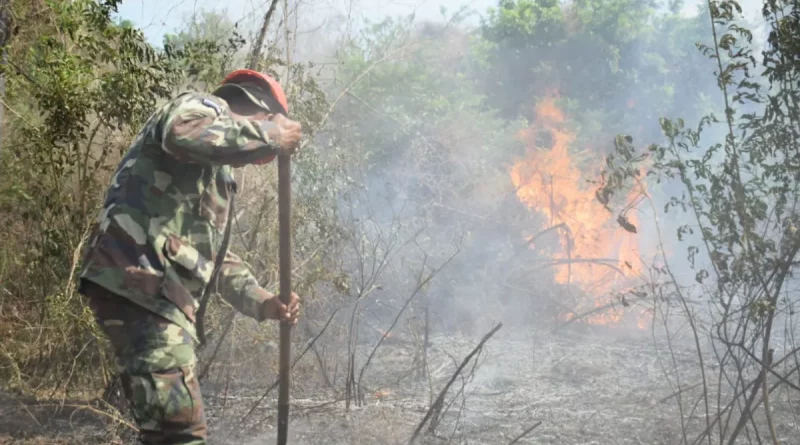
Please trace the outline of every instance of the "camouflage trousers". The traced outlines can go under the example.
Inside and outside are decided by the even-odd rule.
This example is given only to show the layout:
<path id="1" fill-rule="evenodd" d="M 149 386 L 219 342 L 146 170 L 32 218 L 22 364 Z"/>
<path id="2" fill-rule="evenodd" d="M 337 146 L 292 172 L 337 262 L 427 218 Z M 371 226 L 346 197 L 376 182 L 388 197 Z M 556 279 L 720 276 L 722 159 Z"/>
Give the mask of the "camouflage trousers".
<path id="1" fill-rule="evenodd" d="M 87 296 L 97 322 L 110 341 L 115 354 L 124 392 L 139 430 L 139 437 L 142 443 L 149 445 L 206 444 L 207 429 L 199 383 L 195 373 L 195 356 L 193 339 L 187 332 L 173 323 L 121 297 L 115 295 L 89 282 L 83 282 L 80 292 Z"/>

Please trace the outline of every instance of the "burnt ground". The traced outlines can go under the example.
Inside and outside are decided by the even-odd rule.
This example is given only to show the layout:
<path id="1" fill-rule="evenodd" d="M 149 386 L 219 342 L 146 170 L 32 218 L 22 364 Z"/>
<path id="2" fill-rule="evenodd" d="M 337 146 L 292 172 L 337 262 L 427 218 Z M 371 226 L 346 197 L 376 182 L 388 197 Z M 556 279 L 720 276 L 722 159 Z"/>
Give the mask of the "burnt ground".
<path id="1" fill-rule="evenodd" d="M 418 443 L 507 444 L 525 429 L 541 421 L 541 425 L 517 443 L 522 444 L 608 445 L 677 444 L 682 442 L 681 424 L 675 389 L 665 380 L 662 364 L 680 368 L 683 388 L 701 381 L 696 357 L 688 346 L 688 339 L 673 339 L 676 352 L 673 360 L 665 343 L 654 342 L 650 333 L 578 326 L 555 334 L 544 332 L 526 332 L 504 327 L 487 344 L 474 371 L 474 377 L 465 387 L 459 378 L 450 390 L 447 401 L 463 389 L 464 398 L 458 396 L 444 415 L 435 435 L 427 435 Z M 431 379 L 412 373 L 413 354 L 411 345 L 401 341 L 381 347 L 363 380 L 370 389 L 362 406 L 348 409 L 335 393 L 301 381 L 295 381 L 290 429 L 290 444 L 383 444 L 406 443 L 429 406 L 432 388 L 437 394 L 466 354 L 476 345 L 481 336 L 436 335 L 432 337 L 428 360 Z M 22 409 L 18 401 L 5 398 L 0 416 L 0 443 L 126 443 L 126 434 L 119 436 L 102 429 L 111 422 L 84 409 L 54 411 L 52 406 L 38 409 L 35 404 Z M 238 381 L 227 386 L 209 382 L 204 387 L 212 444 L 254 444 L 275 442 L 275 398 L 278 394 L 274 390 L 244 423 L 239 421 L 264 391 L 265 385 Z M 702 390 L 698 387 L 682 392 L 689 442 L 704 428 L 703 408 L 697 402 Z M 775 422 L 783 444 L 794 444 L 798 431 L 786 402 L 774 396 Z M 715 375 L 713 367 L 708 366 L 709 375 Z"/>
<path id="2" fill-rule="evenodd" d="M 676 366 L 681 372 L 681 388 L 690 387 L 701 381 L 697 357 L 692 351 L 688 338 L 673 338 L 674 359 L 666 342 L 654 342 L 650 332 L 618 330 L 600 327 L 576 326 L 555 334 L 541 331 L 527 332 L 504 327 L 487 343 L 471 382 L 464 389 L 465 399 L 458 397 L 444 417 L 434 436 L 427 436 L 422 443 L 505 444 L 541 420 L 541 425 L 517 443 L 588 445 L 679 444 L 682 440 L 680 416 L 675 390 L 664 377 L 663 366 Z M 413 359 L 410 345 L 388 345 L 373 361 L 365 381 L 371 390 L 362 407 L 346 411 L 343 403 L 333 395 L 310 390 L 296 390 L 290 430 L 291 444 L 346 444 L 406 443 L 427 410 L 431 394 L 428 381 L 408 372 Z M 432 386 L 437 394 L 462 360 L 479 341 L 480 335 L 468 336 L 433 336 L 429 357 Z M 271 443 L 275 437 L 275 399 L 257 415 L 269 426 L 254 430 L 233 421 L 233 429 L 217 416 L 221 403 L 219 392 L 208 396 L 214 436 L 224 443 Z M 697 402 L 703 390 L 698 386 L 680 393 L 687 420 L 686 428 L 690 443 L 705 426 L 702 408 Z M 776 415 L 779 435 L 787 445 L 798 432 L 787 411 L 784 416 Z M 463 388 L 459 379 L 450 390 L 448 401 Z M 225 418 L 239 418 L 243 415 L 227 406 Z M 706 370 L 709 376 L 716 375 L 712 365 Z M 249 399 L 244 393 L 239 393 L 240 401 Z M 249 408 L 253 399 L 241 404 Z M 388 395 L 375 395 L 388 390 Z"/>
<path id="3" fill-rule="evenodd" d="M 675 413 L 669 404 L 663 404 L 658 401 L 673 391 L 663 381 L 652 346 L 652 340 L 643 335 L 636 339 L 597 334 L 593 332 L 527 335 L 502 330 L 487 343 L 472 381 L 466 388 L 465 402 L 458 397 L 436 433 L 441 436 L 427 441 L 431 443 L 444 443 L 452 436 L 455 443 L 487 444 L 506 443 L 539 420 L 543 424 L 518 443 L 559 444 L 678 444 L 677 431 L 673 428 Z M 343 403 L 298 412 L 291 425 L 292 443 L 306 444 L 383 443 L 405 443 L 429 406 L 430 391 L 424 379 L 407 378 L 394 383 L 412 358 L 398 352 L 401 348 L 386 351 L 371 366 L 370 381 L 379 388 L 392 391 L 386 398 L 370 397 L 364 407 L 345 414 Z M 435 335 L 429 358 L 433 387 L 438 391 L 453 373 L 455 366 L 477 344 L 478 338 L 457 338 Z M 305 408 L 324 401 L 308 397 L 297 404 Z M 252 444 L 268 442 L 273 433 L 264 433 L 252 440 Z M 451 398 L 463 387 L 459 379 L 450 390 Z"/>

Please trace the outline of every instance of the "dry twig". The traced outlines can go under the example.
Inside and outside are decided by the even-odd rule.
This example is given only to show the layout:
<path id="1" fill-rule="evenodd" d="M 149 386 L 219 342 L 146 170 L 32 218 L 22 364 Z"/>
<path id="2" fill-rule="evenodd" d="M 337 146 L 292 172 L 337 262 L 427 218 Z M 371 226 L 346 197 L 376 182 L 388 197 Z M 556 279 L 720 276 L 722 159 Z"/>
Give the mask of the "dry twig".
<path id="1" fill-rule="evenodd" d="M 357 383 L 357 389 L 361 386 L 362 379 L 370 363 L 378 349 L 397 324 L 400 318 L 409 305 L 424 287 L 445 267 L 458 255 L 459 251 L 457 249 L 445 262 L 432 272 L 424 279 L 420 276 L 418 284 L 412 293 L 398 312 L 395 318 L 390 326 L 383 334 L 370 353 L 360 371 Z M 424 267 L 420 272 L 424 274 Z"/>
<path id="2" fill-rule="evenodd" d="M 501 322 L 483 337 L 476 347 L 466 356 L 448 382 L 442 390 L 434 403 L 429 409 L 409 440 L 409 444 L 413 444 L 417 438 L 422 429 L 431 417 L 434 411 L 443 404 L 447 392 L 471 359 L 482 350 L 484 344 L 504 325 Z"/>
<path id="3" fill-rule="evenodd" d="M 542 421 L 539 421 L 524 431 L 519 435 L 512 440 L 508 445 L 512 445 L 516 443 L 524 437 L 542 424 Z"/>

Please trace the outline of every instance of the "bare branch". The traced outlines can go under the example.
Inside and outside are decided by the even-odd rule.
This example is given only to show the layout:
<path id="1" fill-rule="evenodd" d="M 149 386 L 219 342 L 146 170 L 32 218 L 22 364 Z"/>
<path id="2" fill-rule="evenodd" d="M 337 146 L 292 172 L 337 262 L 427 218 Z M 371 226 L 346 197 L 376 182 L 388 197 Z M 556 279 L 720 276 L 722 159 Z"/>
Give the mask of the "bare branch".
<path id="1" fill-rule="evenodd" d="M 504 324 L 500 323 L 484 336 L 478 344 L 464 359 L 443 389 L 442 390 L 434 403 L 429 409 L 420 423 L 417 427 L 409 441 L 409 445 L 414 443 L 422 429 L 431 417 L 437 406 L 441 406 L 450 387 L 458 377 L 462 371 L 473 357 L 481 351 L 484 345 Z"/>

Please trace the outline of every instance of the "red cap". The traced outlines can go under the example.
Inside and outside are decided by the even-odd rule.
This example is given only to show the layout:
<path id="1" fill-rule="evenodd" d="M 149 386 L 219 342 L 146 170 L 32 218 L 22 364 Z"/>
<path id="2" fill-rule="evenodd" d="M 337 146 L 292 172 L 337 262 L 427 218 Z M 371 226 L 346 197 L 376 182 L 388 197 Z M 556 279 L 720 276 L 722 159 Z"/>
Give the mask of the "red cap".
<path id="1" fill-rule="evenodd" d="M 278 82 L 273 78 L 266 74 L 252 70 L 246 69 L 240 69 L 232 72 L 223 80 L 222 84 L 246 82 L 247 81 L 254 81 L 258 83 L 264 82 L 269 86 L 270 92 L 275 100 L 282 106 L 283 110 L 279 110 L 283 114 L 287 114 L 289 109 L 287 100 L 284 91 Z"/>

